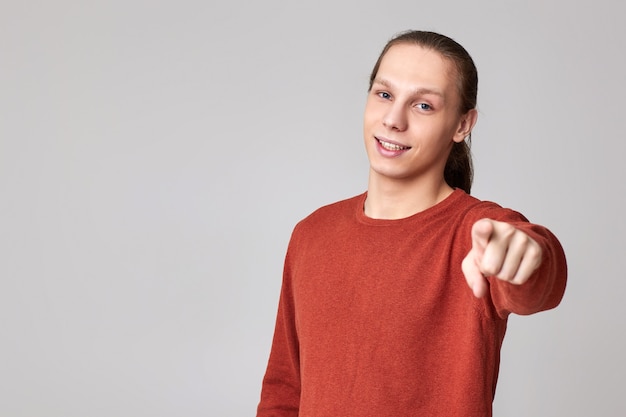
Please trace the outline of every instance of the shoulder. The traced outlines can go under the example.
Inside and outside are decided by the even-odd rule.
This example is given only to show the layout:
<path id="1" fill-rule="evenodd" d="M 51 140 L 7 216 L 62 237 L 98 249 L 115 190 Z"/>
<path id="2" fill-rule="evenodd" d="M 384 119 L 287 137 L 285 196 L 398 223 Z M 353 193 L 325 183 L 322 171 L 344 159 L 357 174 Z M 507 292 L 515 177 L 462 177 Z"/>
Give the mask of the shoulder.
<path id="1" fill-rule="evenodd" d="M 335 228 L 339 225 L 349 223 L 355 219 L 358 206 L 363 204 L 365 193 L 358 195 L 325 205 L 315 210 L 298 222 L 294 228 L 293 233 L 295 235 L 309 234 L 313 232 L 318 233 L 324 233 L 329 231 L 329 228 Z"/>
<path id="2" fill-rule="evenodd" d="M 490 218 L 494 220 L 510 222 L 528 222 L 527 218 L 519 212 L 513 209 L 504 207 L 499 204 L 492 201 L 479 199 L 460 190 L 455 190 L 459 194 L 457 202 L 453 207 L 461 217 L 467 221 L 473 222 L 483 218 Z"/>
<path id="3" fill-rule="evenodd" d="M 358 195 L 329 204 L 323 206 L 317 209 L 297 223 L 296 228 L 309 227 L 317 227 L 329 222 L 334 223 L 342 219 L 353 218 L 359 205 L 364 201 L 365 194 Z"/>
<path id="4" fill-rule="evenodd" d="M 352 230 L 356 221 L 356 214 L 358 205 L 364 200 L 365 193 L 359 195 L 325 205 L 317 209 L 299 221 L 292 230 L 288 252 L 294 252 L 296 247 L 298 254 L 312 244 L 321 244 L 331 237 L 336 235 L 341 230 Z"/>

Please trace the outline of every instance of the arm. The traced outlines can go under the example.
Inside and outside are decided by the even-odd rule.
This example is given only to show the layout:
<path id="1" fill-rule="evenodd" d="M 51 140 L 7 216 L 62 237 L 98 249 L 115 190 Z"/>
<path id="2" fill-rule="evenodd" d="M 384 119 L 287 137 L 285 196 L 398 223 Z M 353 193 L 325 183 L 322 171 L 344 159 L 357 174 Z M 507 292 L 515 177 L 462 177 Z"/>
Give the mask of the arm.
<path id="1" fill-rule="evenodd" d="M 272 346 L 268 363 L 262 386 L 260 402 L 257 409 L 257 417 L 297 417 L 299 412 L 300 392 L 299 346 L 296 328 L 293 295 L 291 284 L 290 257 L 288 250 L 285 262 L 284 273 Z"/>
<path id="2" fill-rule="evenodd" d="M 525 222 L 508 223 L 489 219 L 481 219 L 474 223 L 471 232 L 472 247 L 461 265 L 468 284 L 476 297 L 482 297 L 489 293 L 501 317 L 509 312 L 526 315 L 556 307 L 561 300 L 565 289 L 567 270 L 565 255 L 561 246 L 556 237 L 545 228 Z"/>

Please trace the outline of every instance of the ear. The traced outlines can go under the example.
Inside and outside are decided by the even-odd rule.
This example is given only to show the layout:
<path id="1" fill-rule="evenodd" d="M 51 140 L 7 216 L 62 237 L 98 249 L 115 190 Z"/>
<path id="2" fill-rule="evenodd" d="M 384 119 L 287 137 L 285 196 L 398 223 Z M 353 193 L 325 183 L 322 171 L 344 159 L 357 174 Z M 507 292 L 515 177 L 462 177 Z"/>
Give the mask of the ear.
<path id="1" fill-rule="evenodd" d="M 458 143 L 464 141 L 470 134 L 477 121 L 478 113 L 476 109 L 472 109 L 465 114 L 461 116 L 461 117 L 453 138 L 453 141 Z"/>

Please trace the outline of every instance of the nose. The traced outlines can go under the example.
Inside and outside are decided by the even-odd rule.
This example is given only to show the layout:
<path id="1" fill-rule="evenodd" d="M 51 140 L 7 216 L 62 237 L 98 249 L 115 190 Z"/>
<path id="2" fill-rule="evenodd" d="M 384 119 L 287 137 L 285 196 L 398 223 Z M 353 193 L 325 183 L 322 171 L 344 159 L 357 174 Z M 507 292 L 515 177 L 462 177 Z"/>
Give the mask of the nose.
<path id="1" fill-rule="evenodd" d="M 389 108 L 382 121 L 384 126 L 391 130 L 400 131 L 404 131 L 407 127 L 407 117 L 404 111 L 403 106 L 398 102 L 394 102 Z"/>

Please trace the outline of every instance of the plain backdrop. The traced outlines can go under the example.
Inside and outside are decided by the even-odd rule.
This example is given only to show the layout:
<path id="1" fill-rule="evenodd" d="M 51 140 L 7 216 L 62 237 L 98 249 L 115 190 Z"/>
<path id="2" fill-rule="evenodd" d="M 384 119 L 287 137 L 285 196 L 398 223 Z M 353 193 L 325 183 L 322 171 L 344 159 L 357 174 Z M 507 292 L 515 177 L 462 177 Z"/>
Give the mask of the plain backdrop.
<path id="1" fill-rule="evenodd" d="M 369 72 L 385 42 L 394 34 L 405 29 L 435 30 L 459 40 L 475 59 L 479 72 L 479 120 L 472 139 L 476 170 L 474 195 L 523 212 L 531 221 L 548 226 L 561 240 L 568 256 L 570 275 L 565 298 L 557 309 L 531 316 L 510 318 L 494 408 L 496 416 L 624 416 L 625 320 L 626 315 L 624 150 L 626 31 L 619 1 L 287 1 L 0 1 L 0 416 L 9 417 L 254 416 L 270 347 L 286 246 L 294 224 L 319 206 L 365 191 L 368 165 L 362 143 L 361 122 Z"/>

